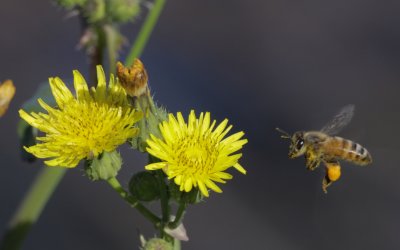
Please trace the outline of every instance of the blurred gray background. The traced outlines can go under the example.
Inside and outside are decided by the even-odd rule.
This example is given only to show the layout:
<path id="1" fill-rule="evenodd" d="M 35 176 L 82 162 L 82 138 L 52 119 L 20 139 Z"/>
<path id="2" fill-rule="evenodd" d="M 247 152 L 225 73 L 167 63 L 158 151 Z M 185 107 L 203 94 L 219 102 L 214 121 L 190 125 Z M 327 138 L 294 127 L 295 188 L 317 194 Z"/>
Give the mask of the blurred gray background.
<path id="1" fill-rule="evenodd" d="M 244 130 L 249 141 L 243 151 L 242 165 L 249 171 L 246 177 L 232 170 L 235 178 L 222 187 L 224 194 L 213 193 L 204 203 L 190 207 L 184 221 L 191 241 L 183 244 L 183 249 L 400 249 L 400 169 L 398 165 L 400 116 L 400 2 L 393 0 L 380 1 L 376 0 L 296 1 L 266 0 L 260 1 L 187 0 L 168 2 L 142 57 L 150 76 L 150 84 L 157 101 L 172 112 L 209 111 L 218 122 L 227 117 L 236 131 Z M 52 75 L 70 79 L 75 68 L 88 77 L 87 60 L 83 52 L 75 49 L 80 33 L 78 18 L 64 19 L 66 13 L 50 1 L 0 0 L 0 80 L 13 78 L 18 91 L 7 114 L 0 121 L 0 159 L 1 165 L 0 198 L 0 230 L 4 230 L 10 217 L 42 164 L 28 164 L 20 160 L 16 130 L 18 119 L 17 110 L 33 93 L 39 84 Z M 138 229 L 148 237 L 152 235 L 153 230 L 148 222 L 126 204 L 104 183 L 92 183 L 83 174 L 80 167 L 68 172 L 24 244 L 24 249 L 138 249 Z M 274 128 L 278 126 L 289 131 L 319 129 L 343 106 L 349 103 L 357 105 L 354 120 L 340 135 L 354 140 L 368 148 L 375 160 L 370 167 L 358 167 L 344 162 L 341 180 L 334 184 L 326 195 L 321 191 L 322 167 L 311 173 L 305 169 L 304 159 L 291 160 L 287 158 L 288 142 L 281 139 Z M 125 185 L 131 174 L 144 168 L 144 158 L 124 149 L 125 165 L 120 178 Z M 124 33 L 132 41 L 145 14 L 135 24 L 124 26 Z M 129 49 L 125 48 L 122 59 Z"/>

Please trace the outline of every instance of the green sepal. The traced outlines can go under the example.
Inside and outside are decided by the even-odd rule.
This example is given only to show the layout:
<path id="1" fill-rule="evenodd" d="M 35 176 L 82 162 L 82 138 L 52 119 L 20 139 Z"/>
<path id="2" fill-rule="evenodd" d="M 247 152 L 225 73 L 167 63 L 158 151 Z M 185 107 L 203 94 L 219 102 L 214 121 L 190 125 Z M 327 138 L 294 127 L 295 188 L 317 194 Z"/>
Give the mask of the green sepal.
<path id="1" fill-rule="evenodd" d="M 204 197 L 198 188 L 195 187 L 194 186 L 190 192 L 180 191 L 180 187 L 179 186 L 175 184 L 173 180 L 172 179 L 169 183 L 169 189 L 170 197 L 171 197 L 178 203 L 184 202 L 188 204 L 195 204 L 199 203 L 204 200 L 203 199 Z"/>
<path id="2" fill-rule="evenodd" d="M 135 108 L 143 112 L 144 116 L 137 124 L 138 128 L 140 129 L 139 134 L 137 137 L 132 138 L 129 142 L 132 148 L 138 150 L 142 152 L 146 152 L 147 143 L 146 142 L 150 135 L 151 134 L 161 139 L 161 133 L 159 127 L 160 123 L 168 119 L 168 114 L 166 110 L 162 107 L 158 107 L 153 101 L 151 96 L 147 95 L 143 95 L 138 98 L 135 98 L 134 103 Z"/>
<path id="3" fill-rule="evenodd" d="M 158 200 L 160 197 L 160 190 L 157 178 L 153 172 L 146 171 L 142 171 L 133 175 L 129 183 L 129 190 L 133 197 L 134 197 L 140 201 L 143 201 L 148 202 Z"/>
<path id="4" fill-rule="evenodd" d="M 84 169 L 89 179 L 94 181 L 99 180 L 107 180 L 111 178 L 116 177 L 121 167 L 122 163 L 122 159 L 120 155 L 116 150 L 111 152 L 104 152 L 97 157 L 91 160 L 86 160 L 85 163 Z"/>

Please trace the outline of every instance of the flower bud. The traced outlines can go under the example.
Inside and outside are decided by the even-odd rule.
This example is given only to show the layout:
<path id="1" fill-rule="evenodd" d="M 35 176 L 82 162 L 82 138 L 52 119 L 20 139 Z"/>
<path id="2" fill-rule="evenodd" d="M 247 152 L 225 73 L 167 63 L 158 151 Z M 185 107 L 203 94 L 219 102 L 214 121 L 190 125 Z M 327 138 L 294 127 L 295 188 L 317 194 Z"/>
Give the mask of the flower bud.
<path id="1" fill-rule="evenodd" d="M 105 0 L 90 0 L 92 1 L 88 1 L 85 6 L 84 15 L 86 15 L 87 16 L 90 23 L 96 23 L 102 21 L 107 16 L 106 9 L 106 4 Z"/>
<path id="2" fill-rule="evenodd" d="M 172 229 L 167 226 L 164 228 L 164 232 L 165 232 L 169 235 L 178 240 L 183 241 L 189 241 L 189 237 L 187 236 L 187 232 L 183 224 L 184 223 L 180 223 L 176 228 Z M 175 216 L 171 216 L 171 220 L 172 222 L 175 218 Z"/>
<path id="3" fill-rule="evenodd" d="M 146 93 L 147 89 L 148 80 L 148 76 L 143 64 L 139 59 L 135 59 L 134 63 L 130 68 L 126 67 L 120 62 L 117 63 L 117 75 L 119 80 L 121 84 L 124 88 L 127 94 L 132 97 L 138 97 Z"/>
<path id="4" fill-rule="evenodd" d="M 122 164 L 122 160 L 120 155 L 117 151 L 107 152 L 105 151 L 96 158 L 91 160 L 87 160 L 85 166 L 85 171 L 88 177 L 93 181 L 98 180 L 107 180 L 116 176 L 117 176 L 118 172 L 120 169 Z"/>
<path id="5" fill-rule="evenodd" d="M 147 171 L 143 171 L 133 175 L 129 183 L 129 190 L 132 195 L 136 198 L 141 201 L 147 201 L 145 202 L 152 201 L 158 199 L 160 194 L 159 191 L 159 187 L 157 179 L 153 174 L 153 173 Z"/>
<path id="6" fill-rule="evenodd" d="M 143 248 L 145 250 L 173 250 L 173 248 L 172 244 L 162 239 L 158 238 L 151 238 L 153 239 L 149 239 L 145 244 Z"/>
<path id="7" fill-rule="evenodd" d="M 113 0 L 108 2 L 109 15 L 113 20 L 113 21 L 121 23 L 129 21 L 136 17 L 139 12 L 140 8 L 140 0 Z"/>

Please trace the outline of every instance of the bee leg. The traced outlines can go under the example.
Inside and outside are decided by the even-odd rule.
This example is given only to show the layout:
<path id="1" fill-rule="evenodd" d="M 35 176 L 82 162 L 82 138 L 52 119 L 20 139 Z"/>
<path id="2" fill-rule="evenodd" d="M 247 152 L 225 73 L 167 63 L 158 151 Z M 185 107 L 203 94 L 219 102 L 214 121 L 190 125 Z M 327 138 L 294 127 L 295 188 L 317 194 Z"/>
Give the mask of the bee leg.
<path id="1" fill-rule="evenodd" d="M 327 189 L 331 184 L 339 179 L 341 175 L 341 167 L 338 161 L 332 161 L 328 162 L 325 162 L 326 172 L 326 174 L 323 180 L 322 184 L 322 188 L 325 194 L 326 192 L 327 194 Z"/>
<path id="2" fill-rule="evenodd" d="M 306 162 L 306 166 L 308 170 L 312 171 L 316 169 L 319 166 L 320 162 L 320 157 L 316 156 L 318 155 L 310 151 L 309 151 L 305 153 Z"/>
<path id="3" fill-rule="evenodd" d="M 329 187 L 332 183 L 326 175 L 323 179 L 322 184 L 322 188 L 324 193 L 327 194 L 327 187 Z"/>

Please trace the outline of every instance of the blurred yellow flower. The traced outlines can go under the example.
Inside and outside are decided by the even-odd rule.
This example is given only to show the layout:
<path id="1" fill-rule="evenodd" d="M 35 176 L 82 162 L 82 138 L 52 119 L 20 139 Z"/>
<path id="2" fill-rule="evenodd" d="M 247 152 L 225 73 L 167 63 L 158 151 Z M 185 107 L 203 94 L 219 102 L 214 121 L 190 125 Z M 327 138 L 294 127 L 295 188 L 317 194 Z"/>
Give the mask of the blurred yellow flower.
<path id="1" fill-rule="evenodd" d="M 25 147 L 26 150 L 39 158 L 52 158 L 44 163 L 49 166 L 58 166 L 71 168 L 76 167 L 80 160 L 85 159 L 92 159 L 105 151 L 110 152 L 114 150 L 128 139 L 137 135 L 138 129 L 134 128 L 134 124 L 142 117 L 142 113 L 136 111 L 128 104 L 126 93 L 120 84 L 111 75 L 110 82 L 107 89 L 105 75 L 101 66 L 97 66 L 97 73 L 98 83 L 97 88 L 91 87 L 90 92 L 85 80 L 77 70 L 73 71 L 74 79 L 74 86 L 76 94 L 76 99 L 59 77 L 49 79 L 51 89 L 58 106 L 57 108 L 53 108 L 48 105 L 42 100 L 38 99 L 39 103 L 49 114 L 39 113 L 33 113 L 29 114 L 22 110 L 19 111 L 21 117 L 32 126 L 45 133 L 45 137 L 37 137 L 37 140 L 42 142 L 30 147 Z"/>
<path id="2" fill-rule="evenodd" d="M 168 121 L 164 121 L 160 126 L 160 131 L 162 135 L 162 139 L 158 138 L 153 135 L 147 140 L 148 146 L 147 151 L 162 161 L 146 165 L 146 170 L 153 170 L 162 169 L 167 175 L 169 179 L 174 178 L 175 183 L 180 186 L 181 191 L 189 192 L 194 187 L 198 187 L 203 195 L 207 197 L 209 196 L 208 188 L 216 192 L 221 193 L 222 191 L 214 182 L 225 183 L 224 181 L 233 177 L 224 171 L 231 167 L 235 168 L 242 173 L 246 175 L 246 171 L 238 162 L 242 155 L 235 152 L 241 149 L 243 145 L 247 143 L 247 139 L 241 139 L 244 134 L 242 131 L 224 138 L 231 129 L 231 125 L 227 127 L 228 122 L 227 118 L 215 128 L 216 123 L 215 119 L 211 124 L 210 112 L 200 113 L 200 117 L 197 119 L 194 111 L 191 111 L 187 125 L 180 111 L 177 114 L 177 119 L 173 114 L 169 114 Z"/>
<path id="3" fill-rule="evenodd" d="M 5 113 L 6 112 L 13 97 L 15 93 L 15 86 L 14 86 L 12 81 L 11 80 L 7 80 L 2 84 L 0 84 L 0 117 L 2 117 Z"/>

